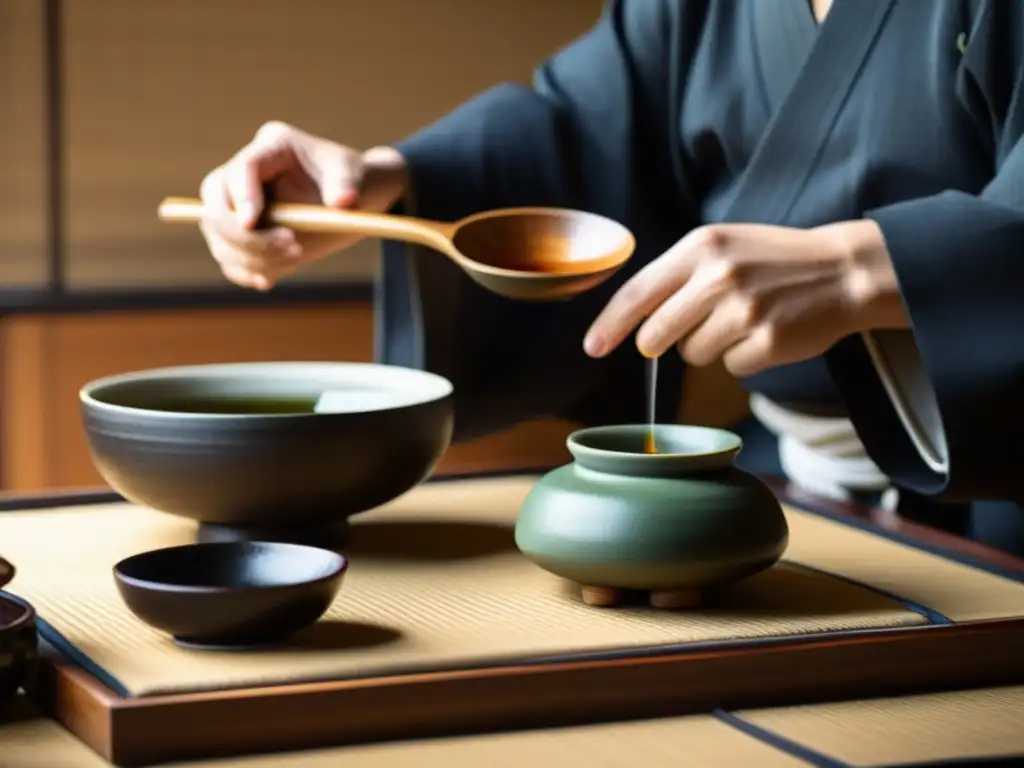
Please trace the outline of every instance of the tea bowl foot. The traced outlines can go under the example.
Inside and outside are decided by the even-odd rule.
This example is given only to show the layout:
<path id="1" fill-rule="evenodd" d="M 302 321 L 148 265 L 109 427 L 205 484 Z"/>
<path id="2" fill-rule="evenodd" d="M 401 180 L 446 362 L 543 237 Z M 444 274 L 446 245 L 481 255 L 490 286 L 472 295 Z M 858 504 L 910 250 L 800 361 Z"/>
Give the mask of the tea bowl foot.
<path id="1" fill-rule="evenodd" d="M 610 607 L 619 604 L 623 602 L 624 596 L 622 591 L 614 588 L 587 586 L 580 587 L 582 600 L 586 605 L 596 607 Z"/>
<path id="2" fill-rule="evenodd" d="M 346 541 L 348 530 L 348 520 L 341 520 L 333 523 L 318 525 L 279 527 L 272 526 L 262 527 L 248 527 L 207 524 L 200 524 L 196 537 L 197 543 L 214 543 L 248 541 L 308 545 L 336 551 L 340 551 Z"/>
<path id="3" fill-rule="evenodd" d="M 691 587 L 673 590 L 657 590 L 651 591 L 649 599 L 650 605 L 656 608 L 668 610 L 678 610 L 696 608 L 701 604 L 703 597 L 703 592 L 700 588 Z"/>
<path id="4" fill-rule="evenodd" d="M 193 651 L 232 652 L 245 652 L 262 651 L 283 645 L 288 637 L 287 633 L 279 636 L 272 636 L 255 641 L 249 641 L 233 642 L 229 640 L 207 639 L 202 638 L 198 639 L 180 637 L 176 636 L 172 637 L 172 642 L 177 646 L 183 649 Z"/>

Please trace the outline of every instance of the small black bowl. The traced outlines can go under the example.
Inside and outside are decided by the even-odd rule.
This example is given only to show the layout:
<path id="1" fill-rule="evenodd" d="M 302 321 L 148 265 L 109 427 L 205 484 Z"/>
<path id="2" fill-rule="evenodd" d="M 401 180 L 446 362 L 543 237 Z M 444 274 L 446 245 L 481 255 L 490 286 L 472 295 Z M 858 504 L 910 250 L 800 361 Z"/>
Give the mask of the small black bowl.
<path id="1" fill-rule="evenodd" d="M 35 612 L 30 604 L 5 592 L 0 591 L 0 713 L 13 698 L 20 687 L 27 685 L 35 670 L 38 656 L 38 641 Z"/>
<path id="2" fill-rule="evenodd" d="M 340 589 L 347 566 L 347 559 L 333 551 L 301 545 L 260 542 L 232 542 L 186 545 L 152 551 L 129 557 L 113 567 L 117 587 L 128 608 L 144 623 L 170 634 L 179 645 L 202 648 L 237 648 L 262 646 L 282 642 L 290 635 L 315 623 L 329 608 Z"/>

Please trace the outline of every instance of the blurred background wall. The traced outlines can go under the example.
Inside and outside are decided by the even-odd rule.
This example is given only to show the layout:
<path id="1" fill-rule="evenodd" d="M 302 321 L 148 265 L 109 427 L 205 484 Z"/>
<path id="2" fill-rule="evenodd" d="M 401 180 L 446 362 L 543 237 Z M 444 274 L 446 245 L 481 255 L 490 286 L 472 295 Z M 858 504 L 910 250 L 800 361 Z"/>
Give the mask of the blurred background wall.
<path id="1" fill-rule="evenodd" d="M 202 176 L 243 144 L 263 122 L 276 118 L 361 148 L 395 141 L 497 81 L 529 81 L 533 66 L 589 28 L 600 15 L 600 0 L 177 0 L 0 0 L 0 245 L 0 490 L 30 490 L 99 484 L 79 426 L 77 390 L 97 376 L 155 366 L 226 361 L 300 359 L 369 360 L 372 340 L 371 285 L 379 245 L 373 241 L 315 266 L 265 296 L 226 285 L 193 227 L 160 225 L 155 206 L 166 195 L 196 195 Z M 452 448 L 443 469 L 465 472 L 497 464 L 535 464 L 562 459 L 566 424 L 539 421 L 473 445 Z"/>
<path id="2" fill-rule="evenodd" d="M 0 491 L 97 485 L 78 422 L 77 389 L 93 377 L 154 366 L 236 360 L 287 359 L 368 360 L 371 355 L 370 279 L 376 267 L 377 243 L 370 243 L 306 271 L 287 287 L 262 297 L 224 283 L 193 227 L 160 225 L 154 211 L 162 196 L 195 194 L 204 173 L 230 155 L 267 119 L 281 119 L 359 147 L 392 142 L 499 80 L 528 80 L 535 64 L 594 24 L 602 0 L 225 0 L 0 0 L 0 247 Z M 565 426 L 540 423 L 450 453 L 445 468 L 461 472 L 521 453 L 524 460 L 560 452 Z"/>

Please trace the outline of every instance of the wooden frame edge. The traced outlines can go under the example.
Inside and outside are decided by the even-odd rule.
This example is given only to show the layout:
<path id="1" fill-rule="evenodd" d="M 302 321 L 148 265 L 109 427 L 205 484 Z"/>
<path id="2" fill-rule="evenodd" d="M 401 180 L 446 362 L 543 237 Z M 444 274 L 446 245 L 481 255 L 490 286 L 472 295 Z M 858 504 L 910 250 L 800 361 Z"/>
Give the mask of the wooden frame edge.
<path id="1" fill-rule="evenodd" d="M 218 758 L 358 743 L 687 714 L 721 708 L 734 709 L 917 693 L 1024 682 L 1024 665 L 1019 664 L 1019 649 L 1024 646 L 1024 619 L 849 633 L 841 637 L 807 637 L 766 647 L 712 650 L 610 660 L 558 662 L 446 672 L 415 673 L 381 678 L 275 686 L 267 696 L 253 695 L 264 688 L 121 699 L 86 673 L 55 656 L 47 656 L 38 699 L 43 708 L 101 756 L 119 766 L 144 766 L 160 762 Z M 279 715 L 286 706 L 290 710 L 287 722 Z"/>
<path id="2" fill-rule="evenodd" d="M 364 680 L 276 685 L 271 696 L 253 696 L 256 689 L 125 699 L 55 653 L 46 654 L 34 695 L 42 707 L 99 755 L 121 766 L 138 766 L 167 761 L 222 757 L 360 742 L 684 714 L 718 708 L 741 708 L 913 693 L 1024 682 L 1024 665 L 1019 664 L 1019 648 L 1024 646 L 1024 618 L 941 626 L 885 629 L 787 639 L 753 649 L 736 647 L 634 657 L 402 675 Z M 894 534 L 1012 571 L 1024 574 L 1024 559 L 866 507 L 832 502 L 801 492 L 774 478 L 770 485 L 783 502 L 871 524 L 882 535 Z M 0 493 L 0 511 L 120 501 L 110 490 L 85 489 L 48 495 Z M 545 472 L 544 466 L 437 476 L 437 481 Z M 280 709 L 287 704 L 305 724 L 298 735 L 281 726 Z M 712 660 L 694 675 L 692 662 L 699 658 Z M 735 683 L 757 677 L 756 691 Z M 449 702 L 423 710 L 420 701 Z M 154 746 L 147 733 L 164 740 Z M 791 675 L 793 665 L 802 675 Z"/>

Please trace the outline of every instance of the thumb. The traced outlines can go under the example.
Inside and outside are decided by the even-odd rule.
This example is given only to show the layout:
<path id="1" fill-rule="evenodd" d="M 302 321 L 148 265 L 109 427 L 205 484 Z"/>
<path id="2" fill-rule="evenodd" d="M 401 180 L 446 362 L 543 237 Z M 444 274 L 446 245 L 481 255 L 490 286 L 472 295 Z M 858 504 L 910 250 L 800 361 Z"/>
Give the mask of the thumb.
<path id="1" fill-rule="evenodd" d="M 333 143 L 326 142 L 312 152 L 312 165 L 311 174 L 318 186 L 322 202 L 326 207 L 344 208 L 353 206 L 358 199 L 363 175 L 362 163 L 357 153 Z"/>

